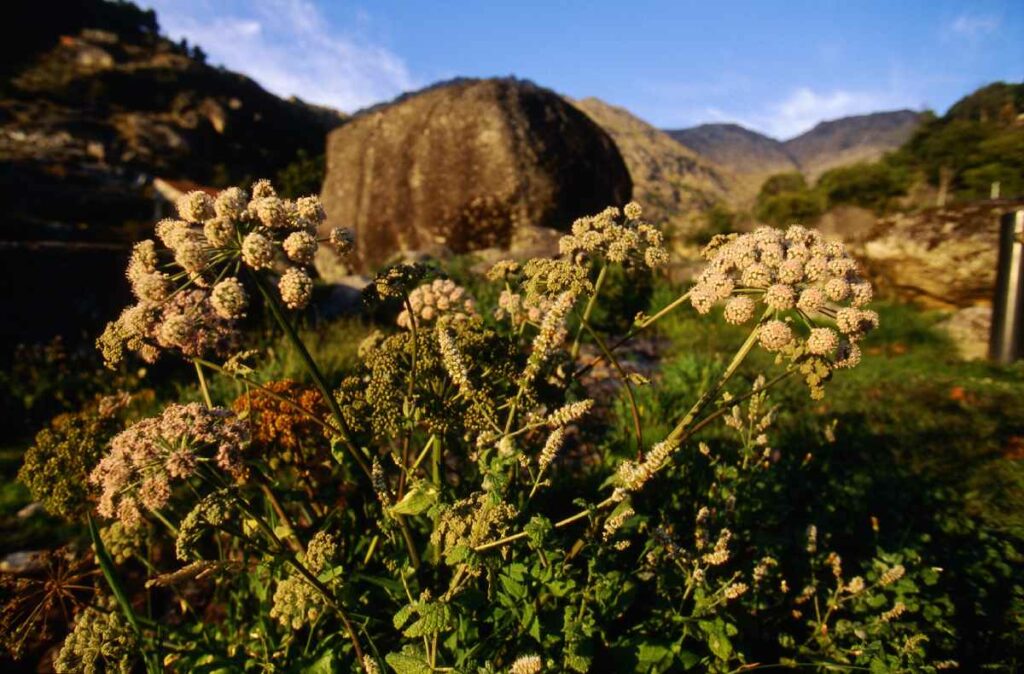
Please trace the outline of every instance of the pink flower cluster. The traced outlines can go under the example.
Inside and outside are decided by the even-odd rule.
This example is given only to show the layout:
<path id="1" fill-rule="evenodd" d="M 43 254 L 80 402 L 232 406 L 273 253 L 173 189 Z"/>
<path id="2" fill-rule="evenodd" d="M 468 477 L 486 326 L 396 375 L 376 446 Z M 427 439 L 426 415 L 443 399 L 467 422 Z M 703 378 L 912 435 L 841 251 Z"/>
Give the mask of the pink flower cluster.
<path id="1" fill-rule="evenodd" d="M 243 451 L 249 440 L 246 425 L 230 411 L 220 408 L 208 408 L 198 403 L 172 404 L 159 416 L 139 421 L 113 438 L 110 453 L 100 461 L 90 476 L 90 482 L 102 489 L 97 511 L 105 517 L 119 519 L 124 527 L 133 528 L 141 522 L 143 508 L 155 510 L 165 506 L 170 499 L 173 481 L 185 481 L 195 474 L 201 464 L 211 462 L 235 478 L 244 477 L 246 470 L 243 460 Z"/>

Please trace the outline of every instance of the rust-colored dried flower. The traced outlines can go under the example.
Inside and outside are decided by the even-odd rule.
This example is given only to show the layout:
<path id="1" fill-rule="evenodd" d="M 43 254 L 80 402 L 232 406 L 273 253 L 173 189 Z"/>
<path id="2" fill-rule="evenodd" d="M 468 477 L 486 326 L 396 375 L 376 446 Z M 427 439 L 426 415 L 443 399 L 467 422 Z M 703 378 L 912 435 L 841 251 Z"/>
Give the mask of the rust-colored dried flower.
<path id="1" fill-rule="evenodd" d="M 237 398 L 232 404 L 232 409 L 249 423 L 252 447 L 261 454 L 280 453 L 287 456 L 304 448 L 308 449 L 324 444 L 323 429 L 306 415 L 280 399 L 288 400 L 320 418 L 327 418 L 328 410 L 319 391 L 311 387 L 292 380 L 269 381 L 265 386 L 266 390 L 252 390 Z"/>

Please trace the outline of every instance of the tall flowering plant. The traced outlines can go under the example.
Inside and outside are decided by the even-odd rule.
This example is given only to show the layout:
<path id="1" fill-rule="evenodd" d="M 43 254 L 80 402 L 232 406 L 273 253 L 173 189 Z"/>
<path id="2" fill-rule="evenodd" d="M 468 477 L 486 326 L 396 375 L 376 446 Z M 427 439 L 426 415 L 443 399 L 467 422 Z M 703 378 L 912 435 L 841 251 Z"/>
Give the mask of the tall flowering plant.
<path id="1" fill-rule="evenodd" d="M 234 188 L 212 198 L 195 192 L 178 203 L 180 218 L 157 224 L 160 241 L 139 243 L 127 271 L 138 302 L 107 328 L 98 345 L 111 363 L 133 352 L 150 361 L 169 350 L 193 361 L 206 402 L 174 405 L 116 435 L 88 478 L 96 490 L 94 544 L 111 597 L 82 612 L 56 663 L 59 671 L 94 671 L 99 664 L 129 670 L 135 662 L 175 671 L 265 671 L 287 665 L 318 671 L 475 672 L 608 671 L 601 658 L 616 658 L 616 671 L 676 671 L 681 665 L 733 672 L 751 665 L 736 639 L 736 613 L 757 614 L 789 591 L 778 559 L 750 551 L 731 521 L 748 474 L 770 468 L 768 391 L 789 377 L 801 377 L 816 398 L 834 372 L 857 365 L 861 341 L 879 321 L 868 308 L 872 291 L 843 247 L 799 226 L 715 238 L 704 253 L 708 265 L 691 288 L 654 313 L 638 315 L 627 335 L 602 335 L 591 320 L 613 268 L 654 271 L 669 261 L 660 230 L 643 220 L 636 203 L 576 220 L 555 257 L 496 264 L 487 276 L 501 291 L 489 313 L 466 290 L 423 265 L 398 265 L 379 273 L 365 299 L 395 306 L 397 324 L 373 331 L 359 346 L 360 364 L 339 381 L 329 381 L 292 326 L 289 313 L 309 303 L 313 284 L 309 268 L 320 242 L 348 252 L 352 238 L 340 229 L 321 242 L 315 234 L 325 215 L 315 196 L 287 202 L 262 180 L 247 194 Z M 687 305 L 706 315 L 722 304 L 725 321 L 750 327 L 745 341 L 709 385 L 676 417 L 665 437 L 649 438 L 634 389 L 646 383 L 625 369 L 619 356 L 634 338 Z M 821 663 L 861 665 L 867 656 L 908 668 L 924 662 L 924 647 L 899 626 L 912 589 L 900 586 L 904 567 L 880 560 L 872 576 L 847 579 L 830 557 L 837 587 L 812 626 L 800 622 L 786 650 L 794 659 L 812 651 Z M 312 385 L 266 381 L 240 357 L 240 325 L 256 292 L 304 362 Z M 591 398 L 585 382 L 598 364 L 616 371 L 634 435 L 625 459 L 602 438 L 599 412 L 609 401 Z M 694 525 L 684 532 L 677 498 L 660 499 L 697 460 L 708 462 L 714 481 L 685 504 Z M 718 419 L 738 431 L 740 449 L 714 451 L 694 437 Z M 753 380 L 737 376 L 750 352 L 759 347 L 777 356 L 775 370 Z M 248 389 L 234 404 L 212 399 L 207 382 L 213 376 L 229 377 Z M 876 631 L 852 627 L 848 606 L 884 606 L 898 591 L 901 603 L 859 619 Z M 638 590 L 661 597 L 645 609 L 630 605 Z M 144 590 L 128 570 L 134 559 L 143 565 Z M 651 634 L 679 627 L 674 646 Z"/>

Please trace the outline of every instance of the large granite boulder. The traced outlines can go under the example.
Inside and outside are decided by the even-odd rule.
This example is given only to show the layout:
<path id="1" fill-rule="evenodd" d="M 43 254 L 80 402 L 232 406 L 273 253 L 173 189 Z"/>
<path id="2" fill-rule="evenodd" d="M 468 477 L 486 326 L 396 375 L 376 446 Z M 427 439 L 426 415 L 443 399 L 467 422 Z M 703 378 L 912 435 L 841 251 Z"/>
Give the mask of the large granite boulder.
<path id="1" fill-rule="evenodd" d="M 356 230 L 358 267 L 370 269 L 398 252 L 444 248 L 459 253 L 488 248 L 508 248 L 519 229 L 532 226 L 565 229 L 580 215 L 596 212 L 610 204 L 623 204 L 630 198 L 632 181 L 613 140 L 589 118 L 553 92 L 522 80 L 510 79 L 460 80 L 435 86 L 360 114 L 328 136 L 327 171 L 322 197 L 329 218 L 325 227 L 343 226 Z"/>

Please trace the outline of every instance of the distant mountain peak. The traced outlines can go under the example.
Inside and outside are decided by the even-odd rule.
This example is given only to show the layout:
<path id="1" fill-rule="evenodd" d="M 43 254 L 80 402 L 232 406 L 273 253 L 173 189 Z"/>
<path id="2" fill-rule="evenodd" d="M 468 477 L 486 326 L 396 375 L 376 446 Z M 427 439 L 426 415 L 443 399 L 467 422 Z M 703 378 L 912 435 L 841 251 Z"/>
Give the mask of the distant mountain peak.
<path id="1" fill-rule="evenodd" d="M 875 160 L 887 152 L 894 150 L 906 142 L 921 123 L 923 113 L 903 109 L 847 117 L 818 123 L 813 129 L 787 141 L 783 145 L 797 163 L 800 169 L 810 178 L 814 178 L 829 169 L 840 165 Z"/>
<path id="2" fill-rule="evenodd" d="M 747 192 L 758 189 L 762 180 L 772 174 L 798 170 L 813 179 L 829 168 L 860 161 L 871 161 L 897 148 L 910 137 L 921 121 L 922 113 L 905 109 L 852 116 L 820 122 L 812 129 L 786 141 L 781 141 L 736 123 L 710 123 L 684 129 L 665 131 L 669 136 L 700 155 L 746 178 Z"/>

